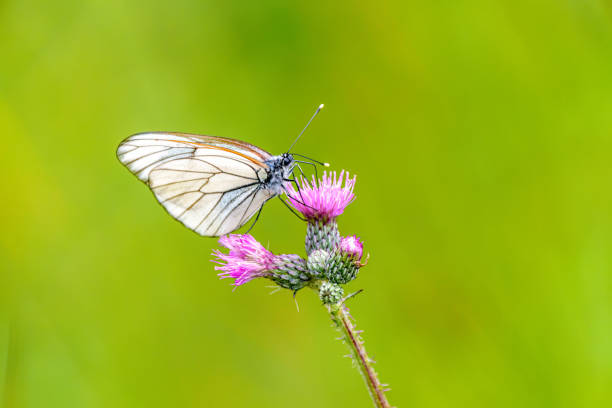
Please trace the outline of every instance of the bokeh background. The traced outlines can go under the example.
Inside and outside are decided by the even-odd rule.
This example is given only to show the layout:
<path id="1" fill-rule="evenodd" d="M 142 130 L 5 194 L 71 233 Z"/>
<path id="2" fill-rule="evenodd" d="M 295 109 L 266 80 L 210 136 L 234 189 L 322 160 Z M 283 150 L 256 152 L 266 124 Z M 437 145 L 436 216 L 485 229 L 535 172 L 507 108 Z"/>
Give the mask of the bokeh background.
<path id="1" fill-rule="evenodd" d="M 133 132 L 167 130 L 221 135 L 246 140 L 274 153 L 284 152 L 319 103 L 327 105 L 296 149 L 358 175 L 357 199 L 340 219 L 341 232 L 362 235 L 371 261 L 347 290 L 366 289 L 349 304 L 383 381 L 391 386 L 389 400 L 399 407 L 603 407 L 612 405 L 612 217 L 612 7 L 605 1 L 297 1 L 214 1 L 4 0 L 0 2 L 0 195 L 0 402 L 7 407 L 369 407 L 367 392 L 314 293 L 304 290 L 298 294 L 299 313 L 288 291 L 271 295 L 268 281 L 254 281 L 233 292 L 228 280 L 218 280 L 209 259 L 216 240 L 198 237 L 165 214 L 146 187 L 119 164 L 114 153 L 119 142 Z M 276 201 L 268 203 L 253 234 L 276 252 L 303 254 L 304 225 Z"/>

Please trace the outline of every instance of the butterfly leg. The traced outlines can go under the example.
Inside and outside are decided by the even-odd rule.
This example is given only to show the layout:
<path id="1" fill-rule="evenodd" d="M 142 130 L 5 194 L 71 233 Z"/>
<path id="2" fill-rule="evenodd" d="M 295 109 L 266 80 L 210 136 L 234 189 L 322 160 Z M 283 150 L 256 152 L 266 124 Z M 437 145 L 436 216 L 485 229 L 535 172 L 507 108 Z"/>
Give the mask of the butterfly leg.
<path id="1" fill-rule="evenodd" d="M 307 178 L 303 170 L 299 164 L 300 163 L 296 163 L 296 167 L 297 167 L 300 173 L 303 178 L 307 179 Z M 316 171 L 316 168 L 315 169 Z"/>
<path id="2" fill-rule="evenodd" d="M 296 160 L 295 162 L 298 167 L 299 167 L 299 163 L 308 164 L 312 166 L 313 166 L 315 174 L 315 178 L 318 179 L 318 173 L 316 164 L 311 162 L 306 161 L 302 161 Z M 304 174 L 300 167 L 300 171 L 302 172 L 302 176 Z"/>
<path id="3" fill-rule="evenodd" d="M 248 234 L 253 228 L 257 222 L 263 209 L 263 204 L 258 211 L 253 223 L 251 225 L 245 233 L 246 234 Z"/>
<path id="4" fill-rule="evenodd" d="M 306 179 L 307 179 L 303 170 L 299 164 L 299 163 L 303 163 L 312 165 L 314 169 L 315 175 L 315 179 L 319 180 L 318 179 L 318 175 L 317 166 L 313 163 L 307 162 L 303 162 L 299 161 L 301 162 L 296 162 L 296 165 L 300 172 L 302 177 Z"/>
<path id="5" fill-rule="evenodd" d="M 299 215 L 290 205 L 279 196 L 278 196 L 280 201 L 295 215 L 301 220 L 303 221 L 307 221 L 308 220 L 304 218 Z"/>
<path id="6" fill-rule="evenodd" d="M 292 199 L 304 206 L 314 209 L 315 208 L 305 203 L 303 197 L 301 193 L 300 187 L 296 179 L 284 179 L 284 181 L 293 182 L 296 186 L 301 199 L 303 200 L 301 201 L 297 200 L 297 198 L 291 196 Z"/>
<path id="7" fill-rule="evenodd" d="M 298 169 L 300 173 L 303 178 L 306 178 L 305 174 L 303 170 L 299 164 L 297 162 L 295 165 Z M 296 178 L 295 176 L 294 174 L 294 178 Z M 295 169 L 294 167 L 293 172 Z"/>
<path id="8" fill-rule="evenodd" d="M 303 198 L 299 184 L 295 178 L 291 179 L 284 179 L 284 181 L 286 181 L 294 183 L 297 189 L 298 193 L 299 194 L 302 201 L 303 202 L 304 202 L 304 198 Z"/>

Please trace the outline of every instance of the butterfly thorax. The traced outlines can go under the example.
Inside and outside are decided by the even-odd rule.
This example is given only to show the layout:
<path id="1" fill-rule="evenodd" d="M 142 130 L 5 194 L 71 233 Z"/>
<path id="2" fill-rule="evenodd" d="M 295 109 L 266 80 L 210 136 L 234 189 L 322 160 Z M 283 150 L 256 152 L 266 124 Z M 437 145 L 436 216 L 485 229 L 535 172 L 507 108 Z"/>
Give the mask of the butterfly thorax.
<path id="1" fill-rule="evenodd" d="M 284 191 L 283 184 L 291 175 L 295 165 L 293 156 L 288 153 L 284 153 L 284 154 L 272 157 L 265 161 L 265 163 L 268 167 L 267 176 L 266 180 L 262 183 L 267 188 L 279 196 Z"/>

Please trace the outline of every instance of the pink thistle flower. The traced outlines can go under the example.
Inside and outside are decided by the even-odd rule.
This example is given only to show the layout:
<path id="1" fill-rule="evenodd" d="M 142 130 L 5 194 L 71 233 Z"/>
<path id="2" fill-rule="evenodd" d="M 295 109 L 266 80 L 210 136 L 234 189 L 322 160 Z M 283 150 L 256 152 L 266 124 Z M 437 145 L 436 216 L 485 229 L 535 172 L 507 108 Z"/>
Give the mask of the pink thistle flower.
<path id="1" fill-rule="evenodd" d="M 214 267 L 221 272 L 217 275 L 221 278 L 234 278 L 234 286 L 239 286 L 259 277 L 269 278 L 282 287 L 294 290 L 298 290 L 304 287 L 312 277 L 307 274 L 306 261 L 296 255 L 276 255 L 266 249 L 249 234 L 232 234 L 219 238 L 219 244 L 229 250 L 228 255 L 218 250 L 214 250 L 213 254 L 217 259 L 211 260 L 220 265 Z"/>
<path id="2" fill-rule="evenodd" d="M 349 173 L 342 170 L 338 178 L 336 172 L 324 173 L 322 178 L 318 181 L 313 177 L 310 183 L 302 177 L 300 181 L 300 190 L 297 192 L 292 184 L 286 184 L 287 195 L 291 204 L 295 208 L 309 220 L 328 220 L 333 219 L 342 214 L 344 210 L 353 200 L 355 196 L 353 190 L 356 180 L 356 176 L 350 178 Z"/>
<path id="3" fill-rule="evenodd" d="M 218 258 L 212 261 L 218 264 L 214 269 L 222 271 L 218 275 L 221 279 L 226 278 L 231 278 L 235 279 L 234 285 L 238 286 L 248 282 L 253 279 L 259 277 L 268 277 L 272 275 L 271 270 L 275 268 L 276 256 L 265 248 L 249 234 L 240 235 L 238 234 L 232 234 L 219 238 L 219 244 L 230 250 L 228 254 L 223 253 L 218 250 L 213 250 L 213 255 Z"/>
<path id="4" fill-rule="evenodd" d="M 341 239 L 339 246 L 341 251 L 351 257 L 357 259 L 355 260 L 360 260 L 362 256 L 363 252 L 363 244 L 360 239 L 360 238 L 355 235 L 351 235 L 353 236 L 348 236 Z"/>

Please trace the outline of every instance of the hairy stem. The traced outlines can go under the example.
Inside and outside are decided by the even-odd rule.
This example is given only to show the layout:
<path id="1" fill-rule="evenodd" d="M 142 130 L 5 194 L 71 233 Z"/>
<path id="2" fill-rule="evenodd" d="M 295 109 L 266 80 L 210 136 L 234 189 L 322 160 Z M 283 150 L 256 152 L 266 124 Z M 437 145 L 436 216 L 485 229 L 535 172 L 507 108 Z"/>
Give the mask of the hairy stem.
<path id="1" fill-rule="evenodd" d="M 336 327 L 342 334 L 342 338 L 350 349 L 353 358 L 365 382 L 371 397 L 376 407 L 381 408 L 391 408 L 391 407 L 385 396 L 383 387 L 372 365 L 373 361 L 368 356 L 362 341 L 352 322 L 351 318 L 348 313 L 348 309 L 342 304 L 327 305 L 330 316 Z"/>

